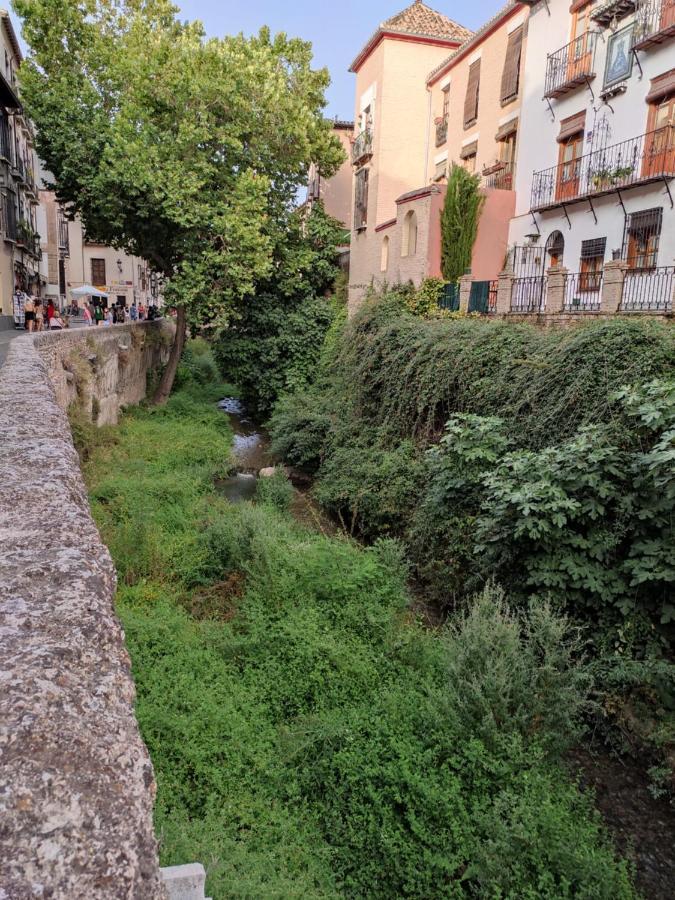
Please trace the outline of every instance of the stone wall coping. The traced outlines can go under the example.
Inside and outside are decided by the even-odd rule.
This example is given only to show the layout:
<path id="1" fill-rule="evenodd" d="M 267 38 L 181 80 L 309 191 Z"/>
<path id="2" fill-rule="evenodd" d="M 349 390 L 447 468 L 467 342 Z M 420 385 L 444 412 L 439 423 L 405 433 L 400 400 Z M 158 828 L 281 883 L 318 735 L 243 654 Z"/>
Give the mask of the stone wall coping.
<path id="1" fill-rule="evenodd" d="M 152 821 L 155 776 L 134 715 L 135 691 L 124 636 L 113 606 L 116 578 L 112 560 L 93 521 L 66 414 L 59 406 L 39 347 L 82 336 L 99 340 L 126 330 L 145 328 L 145 323 L 75 330 L 21 337 L 13 341 L 0 375 L 0 666 L 0 897 L 16 900 L 39 897 L 67 900 L 122 898 L 129 900 L 165 900 Z"/>

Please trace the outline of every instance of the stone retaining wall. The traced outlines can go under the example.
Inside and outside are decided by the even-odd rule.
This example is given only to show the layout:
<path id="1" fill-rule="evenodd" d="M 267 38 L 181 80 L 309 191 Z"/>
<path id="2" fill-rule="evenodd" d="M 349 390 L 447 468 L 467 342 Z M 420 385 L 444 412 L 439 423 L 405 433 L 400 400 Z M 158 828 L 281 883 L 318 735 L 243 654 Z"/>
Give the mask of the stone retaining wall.
<path id="1" fill-rule="evenodd" d="M 144 393 L 147 367 L 161 351 L 161 328 L 156 323 L 17 338 L 0 373 L 0 725 L 0 900 L 123 898 L 127 900 L 157 900 L 166 896 L 161 879 L 151 815 L 155 789 L 152 766 L 134 717 L 134 686 L 122 630 L 114 612 L 115 570 L 92 518 L 65 409 L 77 393 L 78 375 L 87 382 L 85 393 L 103 421 L 115 421 L 120 404 L 137 401 Z"/>

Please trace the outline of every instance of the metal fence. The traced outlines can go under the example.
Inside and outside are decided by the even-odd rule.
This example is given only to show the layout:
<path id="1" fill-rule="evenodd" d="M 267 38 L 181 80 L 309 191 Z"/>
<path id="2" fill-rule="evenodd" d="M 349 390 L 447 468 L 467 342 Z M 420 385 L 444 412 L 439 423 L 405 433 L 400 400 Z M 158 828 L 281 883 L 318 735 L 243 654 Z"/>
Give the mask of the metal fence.
<path id="1" fill-rule="evenodd" d="M 649 311 L 672 312 L 675 289 L 675 266 L 664 266 L 647 269 L 643 268 L 628 269 L 625 274 L 621 304 L 621 311 Z"/>
<path id="2" fill-rule="evenodd" d="M 652 45 L 660 43 L 662 38 L 669 34 L 675 33 L 675 0 L 641 0 L 637 6 L 637 13 L 634 25 L 633 40 L 633 47 L 643 49 Z"/>
<path id="3" fill-rule="evenodd" d="M 547 280 L 545 275 L 534 275 L 536 276 L 517 277 L 513 280 L 511 300 L 511 311 L 522 313 L 543 312 L 546 304 L 546 288 Z"/>
<path id="4" fill-rule="evenodd" d="M 460 288 L 458 283 L 446 283 L 443 288 L 443 291 L 439 299 L 438 304 L 439 308 L 449 311 L 458 311 L 460 307 Z"/>
<path id="5" fill-rule="evenodd" d="M 603 279 L 603 270 L 566 274 L 565 279 L 564 310 L 569 312 L 584 311 L 599 311 L 601 307 L 601 295 Z"/>
<path id="6" fill-rule="evenodd" d="M 485 281 L 476 281 L 472 282 L 469 300 L 468 312 L 475 312 L 485 314 L 490 314 L 496 312 L 498 285 L 498 280 L 487 280 Z"/>

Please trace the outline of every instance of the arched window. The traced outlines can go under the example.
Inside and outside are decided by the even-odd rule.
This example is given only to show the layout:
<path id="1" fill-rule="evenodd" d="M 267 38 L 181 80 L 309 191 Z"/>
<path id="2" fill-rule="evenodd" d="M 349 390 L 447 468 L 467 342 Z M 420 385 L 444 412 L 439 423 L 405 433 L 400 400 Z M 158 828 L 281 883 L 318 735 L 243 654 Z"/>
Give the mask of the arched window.
<path id="1" fill-rule="evenodd" d="M 389 258 L 389 237 L 385 236 L 382 242 L 381 253 L 381 272 L 386 272 L 388 268 Z"/>
<path id="2" fill-rule="evenodd" d="M 551 233 L 547 240 L 545 249 L 548 256 L 548 265 L 552 267 L 562 265 L 565 243 L 563 234 L 557 230 Z"/>
<path id="3" fill-rule="evenodd" d="M 404 257 L 416 255 L 417 245 L 417 219 L 415 211 L 411 210 L 406 214 L 403 225 L 402 244 L 401 256 Z"/>

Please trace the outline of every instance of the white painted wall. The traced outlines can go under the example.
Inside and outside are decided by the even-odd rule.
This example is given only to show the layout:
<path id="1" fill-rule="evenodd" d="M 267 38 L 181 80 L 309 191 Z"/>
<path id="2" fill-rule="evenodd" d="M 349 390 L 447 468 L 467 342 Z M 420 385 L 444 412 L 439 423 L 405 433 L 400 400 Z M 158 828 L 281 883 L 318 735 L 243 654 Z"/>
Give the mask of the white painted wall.
<path id="1" fill-rule="evenodd" d="M 547 58 L 571 40 L 572 16 L 569 11 L 569 0 L 548 0 L 549 14 L 543 1 L 532 9 L 529 19 L 523 98 L 521 105 L 518 165 L 516 172 L 516 216 L 512 221 L 509 236 L 510 244 L 523 244 L 526 236 L 536 230 L 529 211 L 533 172 L 558 165 L 559 144 L 555 141 L 560 129 L 560 120 L 586 109 L 585 153 L 590 147 L 591 131 L 601 116 L 606 116 L 610 130 L 609 145 L 643 135 L 647 130 L 648 105 L 645 101 L 652 79 L 675 67 L 675 42 L 671 41 L 639 53 L 643 76 L 634 62 L 625 94 L 610 99 L 611 109 L 598 98 L 603 86 L 609 29 L 593 24 L 600 32 L 596 42 L 595 77 L 591 82 L 595 100 L 585 86 L 579 87 L 560 99 L 550 100 L 556 117 L 553 122 L 547 103 L 543 99 Z M 593 200 L 598 221 L 597 226 L 587 203 L 578 203 L 567 207 L 571 224 L 570 228 L 561 209 L 536 214 L 542 245 L 553 230 L 560 230 L 565 238 L 564 265 L 571 271 L 578 271 L 581 242 L 587 239 L 607 237 L 606 259 L 611 259 L 612 250 L 620 248 L 623 240 L 624 214 L 615 194 Z M 662 183 L 644 187 L 624 189 L 622 193 L 627 213 L 662 206 L 663 216 L 658 265 L 672 265 L 675 261 L 675 213 Z M 634 20 L 633 15 L 618 23 L 621 29 Z M 675 179 L 670 188 L 675 198 Z"/>

